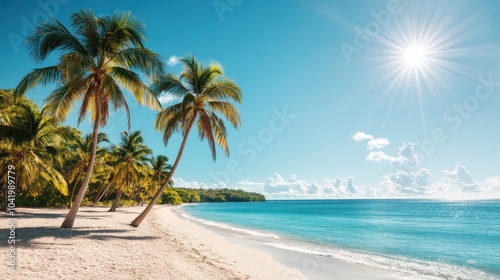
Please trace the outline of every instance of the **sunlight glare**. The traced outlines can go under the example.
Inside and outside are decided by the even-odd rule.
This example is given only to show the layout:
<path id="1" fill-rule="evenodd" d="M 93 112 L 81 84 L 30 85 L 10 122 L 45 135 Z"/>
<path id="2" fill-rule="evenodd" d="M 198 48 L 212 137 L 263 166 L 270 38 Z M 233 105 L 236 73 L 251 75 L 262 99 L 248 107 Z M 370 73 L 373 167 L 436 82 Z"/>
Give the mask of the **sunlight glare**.
<path id="1" fill-rule="evenodd" d="M 404 60 L 407 65 L 411 67 L 414 67 L 425 66 L 428 56 L 427 50 L 421 47 L 417 46 L 411 46 L 405 50 L 403 56 L 404 56 Z"/>

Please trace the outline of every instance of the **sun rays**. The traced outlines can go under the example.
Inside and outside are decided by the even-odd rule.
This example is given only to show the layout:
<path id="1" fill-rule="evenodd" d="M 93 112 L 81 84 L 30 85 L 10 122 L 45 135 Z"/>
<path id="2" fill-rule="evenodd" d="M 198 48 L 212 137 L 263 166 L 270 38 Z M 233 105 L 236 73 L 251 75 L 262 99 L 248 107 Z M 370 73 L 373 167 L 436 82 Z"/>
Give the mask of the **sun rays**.
<path id="1" fill-rule="evenodd" d="M 438 2 L 406 2 L 403 12 L 396 18 L 376 40 L 377 44 L 369 53 L 370 76 L 373 80 L 371 85 L 364 93 L 375 92 L 381 95 L 372 109 L 372 113 L 379 110 L 382 106 L 387 108 L 386 120 L 390 114 L 392 107 L 396 105 L 398 99 L 414 99 L 420 108 L 423 127 L 425 131 L 425 124 L 423 113 L 424 99 L 442 98 L 442 95 L 454 95 L 452 88 L 453 82 L 460 77 L 472 78 L 473 74 L 460 61 L 469 57 L 473 57 L 481 47 L 477 46 L 471 47 L 468 43 L 472 36 L 471 29 L 481 16 L 481 11 L 464 17 L 459 13 L 454 13 L 447 7 L 441 7 Z"/>

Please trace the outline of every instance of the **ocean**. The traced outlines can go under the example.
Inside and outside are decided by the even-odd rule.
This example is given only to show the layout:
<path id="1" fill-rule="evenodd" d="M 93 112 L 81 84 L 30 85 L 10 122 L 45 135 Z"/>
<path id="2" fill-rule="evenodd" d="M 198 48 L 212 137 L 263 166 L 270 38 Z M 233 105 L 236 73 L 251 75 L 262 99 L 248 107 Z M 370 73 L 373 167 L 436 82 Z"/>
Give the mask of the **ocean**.
<path id="1" fill-rule="evenodd" d="M 256 240 L 264 245 L 290 251 L 389 270 L 432 279 L 500 279 L 500 201 L 444 201 L 422 200 L 280 200 L 274 201 L 243 203 L 205 203 L 182 207 L 183 215 L 208 226 L 224 229 L 238 235 Z"/>

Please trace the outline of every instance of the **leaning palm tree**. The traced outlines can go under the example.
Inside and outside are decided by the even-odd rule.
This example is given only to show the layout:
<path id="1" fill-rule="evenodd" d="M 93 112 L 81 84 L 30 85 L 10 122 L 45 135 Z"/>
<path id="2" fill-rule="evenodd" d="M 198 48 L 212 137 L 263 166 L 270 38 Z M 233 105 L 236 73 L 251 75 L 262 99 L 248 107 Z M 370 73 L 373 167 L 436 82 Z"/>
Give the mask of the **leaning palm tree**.
<path id="1" fill-rule="evenodd" d="M 35 69 L 25 76 L 15 90 L 16 95 L 21 95 L 31 88 L 49 83 L 56 83 L 57 87 L 45 100 L 50 113 L 60 120 L 65 120 L 77 101 L 81 101 L 78 123 L 82 121 L 89 112 L 93 123 L 92 144 L 88 167 L 74 203 L 61 227 L 72 228 L 92 174 L 97 146 L 99 128 L 106 125 L 110 110 L 124 109 L 130 122 L 128 106 L 120 85 L 130 91 L 139 103 L 160 110 L 161 106 L 156 97 L 142 81 L 136 71 L 142 72 L 149 76 L 163 74 L 163 63 L 158 55 L 144 47 L 144 25 L 129 13 L 119 12 L 112 15 L 99 17 L 89 10 L 82 10 L 71 15 L 71 25 L 69 29 L 60 22 L 53 18 L 37 25 L 34 33 L 27 37 L 27 49 L 35 61 L 43 61 L 56 50 L 60 56 L 57 65 Z"/>
<path id="2" fill-rule="evenodd" d="M 118 186 L 117 189 L 116 197 L 109 212 L 115 212 L 120 200 L 122 194 L 124 190 L 127 190 L 138 184 L 142 175 L 148 168 L 147 163 L 152 152 L 144 143 L 144 140 L 140 131 L 129 132 L 125 131 L 121 133 L 121 139 L 120 144 L 116 146 L 114 153 L 117 159 L 115 166 L 117 170 L 114 179 L 114 183 Z"/>
<path id="3" fill-rule="evenodd" d="M 130 225 L 138 227 L 160 197 L 170 181 L 181 159 L 190 131 L 195 123 L 201 140 L 207 139 L 214 162 L 216 158 L 216 143 L 222 148 L 228 157 L 229 151 L 226 139 L 226 127 L 220 115 L 228 120 L 235 128 L 239 128 L 241 120 L 238 111 L 230 101 L 241 103 L 242 96 L 239 88 L 234 81 L 225 77 L 221 66 L 215 62 L 208 65 L 201 65 L 194 56 L 189 56 L 182 59 L 183 71 L 180 77 L 167 74 L 153 83 L 152 90 L 158 93 L 166 92 L 182 100 L 178 103 L 167 108 L 158 114 L 155 121 L 155 129 L 163 131 L 163 141 L 166 146 L 174 132 L 182 132 L 183 138 L 176 159 L 169 174 L 162 185 L 146 208 Z"/>

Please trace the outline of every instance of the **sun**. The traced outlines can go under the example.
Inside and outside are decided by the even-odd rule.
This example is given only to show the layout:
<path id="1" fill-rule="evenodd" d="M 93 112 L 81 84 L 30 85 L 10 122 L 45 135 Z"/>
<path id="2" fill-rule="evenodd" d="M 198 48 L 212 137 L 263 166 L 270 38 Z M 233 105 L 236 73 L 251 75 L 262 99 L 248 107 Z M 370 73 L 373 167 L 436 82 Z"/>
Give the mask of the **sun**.
<path id="1" fill-rule="evenodd" d="M 419 67 L 425 67 L 426 65 L 429 61 L 429 52 L 425 48 L 418 46 L 411 46 L 403 50 L 402 57 L 404 62 L 407 66 L 412 68 Z"/>
<path id="2" fill-rule="evenodd" d="M 441 1 L 408 1 L 401 15 L 392 17 L 390 24 L 381 29 L 377 36 L 372 38 L 372 47 L 366 49 L 367 53 L 367 88 L 359 93 L 359 97 L 370 92 L 379 97 L 368 113 L 368 118 L 380 110 L 386 110 L 384 122 L 388 120 L 393 109 L 398 108 L 400 104 L 408 104 L 418 107 L 422 124 L 423 132 L 427 134 L 425 117 L 425 113 L 437 104 L 430 101 L 441 100 L 446 94 L 455 98 L 456 92 L 453 88 L 455 84 L 465 78 L 471 79 L 470 69 L 465 62 L 476 57 L 480 53 L 490 51 L 491 47 L 476 44 L 472 39 L 479 33 L 475 32 L 478 23 L 482 21 L 482 10 L 471 14 L 469 9 L 463 10 L 451 11 L 450 6 Z M 450 15 L 446 17 L 438 16 L 443 14 Z"/>

